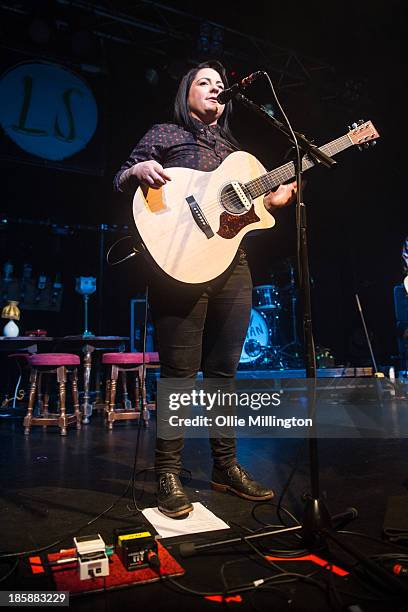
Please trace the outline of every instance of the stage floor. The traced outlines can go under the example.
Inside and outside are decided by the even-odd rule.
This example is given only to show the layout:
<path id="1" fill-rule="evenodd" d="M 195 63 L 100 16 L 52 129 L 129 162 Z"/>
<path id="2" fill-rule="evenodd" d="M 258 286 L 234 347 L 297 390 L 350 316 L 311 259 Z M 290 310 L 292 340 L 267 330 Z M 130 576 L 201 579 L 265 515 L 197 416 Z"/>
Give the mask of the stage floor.
<path id="1" fill-rule="evenodd" d="M 0 510 L 2 551 L 27 551 L 49 544 L 91 520 L 121 496 L 131 476 L 138 430 L 138 422 L 116 423 L 111 434 L 105 429 L 101 414 L 94 414 L 91 424 L 78 431 L 71 429 L 65 439 L 55 430 L 34 428 L 29 438 L 23 436 L 21 418 L 3 419 L 0 424 L 1 472 L 2 489 Z M 408 439 L 376 440 L 333 440 L 319 440 L 321 491 L 332 514 L 342 512 L 349 507 L 357 507 L 359 516 L 347 529 L 380 538 L 389 496 L 408 496 Z M 184 452 L 184 467 L 191 471 L 191 479 L 185 478 L 185 487 L 192 501 L 200 501 L 231 526 L 231 530 L 187 538 L 161 540 L 187 572 L 180 583 L 194 590 L 223 592 L 220 571 L 224 563 L 225 580 L 231 586 L 277 573 L 275 568 L 270 569 L 247 547 L 233 548 L 184 559 L 179 556 L 178 543 L 188 540 L 200 542 L 216 539 L 220 534 L 232 537 L 262 527 L 261 522 L 278 523 L 275 508 L 269 503 L 257 507 L 255 517 L 250 514 L 256 505 L 232 495 L 213 492 L 209 486 L 211 467 L 208 440 L 186 440 Z M 303 507 L 302 494 L 310 491 L 308 449 L 305 441 L 293 439 L 241 439 L 238 443 L 239 461 L 255 476 L 280 493 L 292 469 L 297 453 L 301 453 L 298 467 L 284 500 L 284 506 L 300 519 Z M 99 609 L 106 610 L 126 609 L 181 610 L 201 609 L 217 610 L 221 604 L 179 590 L 170 583 L 162 582 L 80 597 L 71 600 L 70 608 L 77 610 Z M 299 581 L 249 592 L 242 593 L 242 603 L 230 602 L 229 606 L 241 610 L 266 610 L 319 611 L 340 609 L 329 603 L 324 587 L 327 570 L 322 569 L 314 577 L 323 587 Z M 135 491 L 138 505 L 143 508 L 155 505 L 155 485 L 152 471 L 155 430 L 154 417 L 148 429 L 141 429 L 137 471 L 149 470 L 137 476 Z M 339 597 L 347 604 L 358 604 L 364 612 L 388 609 L 405 611 L 407 606 L 382 602 L 383 596 L 360 586 L 355 580 L 335 577 Z M 111 542 L 113 528 L 140 525 L 141 515 L 132 508 L 132 501 L 129 495 L 119 501 L 110 513 L 81 533 L 100 533 L 106 542 Z M 1 584 L 1 590 L 48 590 L 52 587 L 47 578 L 32 577 L 27 564 L 21 562 L 13 575 Z M 390 546 L 351 535 L 347 541 L 368 554 L 391 552 Z M 286 562 L 280 564 L 285 570 L 311 574 L 317 568 Z M 343 554 L 335 556 L 338 565 L 351 559 Z M 53 549 L 72 546 L 69 538 L 62 545 Z M 10 566 L 2 565 L 0 571 L 3 576 Z M 331 554 L 336 552 L 330 544 Z"/>

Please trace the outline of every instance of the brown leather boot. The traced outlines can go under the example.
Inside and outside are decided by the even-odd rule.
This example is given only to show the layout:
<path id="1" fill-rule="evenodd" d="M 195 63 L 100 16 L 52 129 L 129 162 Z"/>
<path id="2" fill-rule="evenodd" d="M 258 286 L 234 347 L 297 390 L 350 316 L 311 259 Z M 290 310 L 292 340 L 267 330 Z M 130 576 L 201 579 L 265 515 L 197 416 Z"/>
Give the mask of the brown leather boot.
<path id="1" fill-rule="evenodd" d="M 272 499 L 274 496 L 274 491 L 265 487 L 254 480 L 248 472 L 238 464 L 236 464 L 228 468 L 222 469 L 215 467 L 213 469 L 211 485 L 214 490 L 222 492 L 230 491 L 235 494 L 243 498 L 253 501 L 260 501 Z"/>

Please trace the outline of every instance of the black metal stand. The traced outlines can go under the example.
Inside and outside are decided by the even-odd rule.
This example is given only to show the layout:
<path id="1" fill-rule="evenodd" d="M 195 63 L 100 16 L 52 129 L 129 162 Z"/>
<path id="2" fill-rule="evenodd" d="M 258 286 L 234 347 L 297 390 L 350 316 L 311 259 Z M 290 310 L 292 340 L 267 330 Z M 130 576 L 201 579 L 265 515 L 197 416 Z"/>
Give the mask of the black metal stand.
<path id="1" fill-rule="evenodd" d="M 306 207 L 303 201 L 302 194 L 301 168 L 296 163 L 297 194 L 298 198 L 297 209 L 297 218 L 299 241 L 299 289 L 302 305 L 305 354 L 306 375 L 310 385 L 308 389 L 308 405 L 309 415 L 312 419 L 313 427 L 310 433 L 309 440 L 311 495 L 306 497 L 303 520 L 303 539 L 306 546 L 311 547 L 320 544 L 322 529 L 331 528 L 332 524 L 331 518 L 327 508 L 320 496 L 318 444 L 315 429 L 316 380 L 317 376 L 317 371 L 312 321 L 311 299 L 307 235 L 307 222 Z"/>
<path id="2" fill-rule="evenodd" d="M 299 339 L 297 327 L 297 303 L 298 299 L 296 293 L 296 284 L 294 272 L 294 266 L 290 263 L 290 301 L 291 323 L 291 340 L 281 348 L 280 351 L 281 358 L 285 359 L 288 364 L 289 362 L 289 367 L 298 367 L 298 361 L 304 358 L 300 357 L 303 353 L 303 346 Z"/>
<path id="3" fill-rule="evenodd" d="M 300 149 L 315 161 L 331 168 L 336 163 L 302 135 L 289 129 L 270 115 L 266 110 L 239 93 L 235 97 L 247 107 L 254 111 L 270 124 L 286 135 L 293 143 L 297 142 L 297 159 L 295 163 L 297 188 L 297 203 L 296 213 L 298 241 L 298 266 L 299 290 L 302 304 L 306 370 L 306 374 L 309 381 L 308 392 L 308 410 L 314 424 L 317 372 L 312 322 L 310 282 L 308 255 L 306 207 L 302 195 L 302 162 L 299 151 Z M 332 540 L 360 561 L 381 586 L 390 588 L 397 592 L 406 592 L 408 588 L 393 576 L 337 537 L 335 531 L 341 528 L 357 516 L 357 511 L 352 507 L 339 515 L 331 517 L 325 503 L 320 496 L 318 446 L 315 425 L 313 425 L 309 438 L 310 473 L 311 493 L 305 497 L 305 506 L 301 528 L 302 540 L 308 549 L 327 547 L 328 540 Z"/>
<path id="4" fill-rule="evenodd" d="M 303 321 L 306 375 L 309 383 L 308 388 L 308 412 L 314 424 L 316 385 L 317 372 L 312 322 L 310 280 L 308 256 L 306 207 L 303 201 L 302 186 L 302 162 L 299 154 L 295 162 L 297 189 L 297 196 L 296 217 L 298 241 L 298 272 L 299 292 L 303 315 Z M 312 428 L 309 438 L 310 472 L 311 494 L 306 496 L 303 523 L 302 534 L 305 545 L 309 548 L 322 544 L 322 530 L 332 528 L 332 521 L 326 505 L 320 496 L 319 473 L 319 462 L 317 438 Z M 294 135 L 300 148 L 314 160 L 328 167 L 332 167 L 336 162 L 310 142 L 301 134 L 291 131 L 263 109 L 240 93 L 235 97 L 248 108 L 254 111 L 270 124 L 286 135 L 294 144 Z M 355 517 L 350 516 L 350 520 Z"/>

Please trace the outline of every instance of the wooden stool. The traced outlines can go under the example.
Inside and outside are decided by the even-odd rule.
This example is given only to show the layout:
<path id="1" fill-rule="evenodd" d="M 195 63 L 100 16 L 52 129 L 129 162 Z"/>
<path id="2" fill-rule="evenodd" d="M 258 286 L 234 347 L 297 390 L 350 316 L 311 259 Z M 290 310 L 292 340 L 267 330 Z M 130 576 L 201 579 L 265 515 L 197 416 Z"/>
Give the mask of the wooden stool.
<path id="1" fill-rule="evenodd" d="M 29 435 L 31 426 L 36 425 L 46 426 L 53 425 L 59 426 L 61 435 L 67 435 L 67 427 L 72 423 L 76 423 L 77 430 L 81 428 L 81 416 L 79 407 L 78 392 L 78 382 L 77 367 L 80 363 L 80 359 L 77 355 L 65 353 L 46 353 L 32 355 L 29 360 L 31 366 L 29 399 L 27 413 L 24 419 L 24 431 L 25 435 Z M 56 373 L 59 390 L 59 413 L 48 413 L 49 397 L 48 384 L 45 391 L 42 403 L 41 403 L 38 416 L 33 417 L 33 410 L 36 394 L 41 392 L 40 383 L 38 385 L 38 379 L 42 376 Z M 71 375 L 72 389 L 72 393 L 74 408 L 74 414 L 66 415 L 66 388 L 67 374 Z"/>
<path id="2" fill-rule="evenodd" d="M 150 352 L 146 353 L 146 355 L 147 359 L 146 360 L 147 365 L 146 366 L 147 369 L 160 369 L 160 364 L 159 353 L 157 352 Z M 147 407 L 149 409 L 156 409 L 156 402 L 157 400 L 154 401 L 149 403 L 148 402 Z"/>
<path id="3" fill-rule="evenodd" d="M 110 367 L 106 380 L 105 412 L 107 425 L 112 430 L 114 420 L 121 420 L 136 419 L 140 417 L 140 410 L 138 410 L 140 399 L 140 393 L 142 398 L 142 417 L 146 426 L 149 419 L 149 414 L 146 403 L 146 393 L 145 386 L 142 382 L 143 372 L 143 353 L 129 352 L 131 353 L 104 353 L 102 356 L 102 363 Z M 136 373 L 135 382 L 135 405 L 133 409 L 129 396 L 127 386 L 127 374 L 132 372 Z M 122 400 L 123 408 L 116 408 L 116 399 L 117 385 L 119 374 L 121 374 L 123 395 Z M 149 354 L 145 353 L 145 368 L 147 366 Z"/>

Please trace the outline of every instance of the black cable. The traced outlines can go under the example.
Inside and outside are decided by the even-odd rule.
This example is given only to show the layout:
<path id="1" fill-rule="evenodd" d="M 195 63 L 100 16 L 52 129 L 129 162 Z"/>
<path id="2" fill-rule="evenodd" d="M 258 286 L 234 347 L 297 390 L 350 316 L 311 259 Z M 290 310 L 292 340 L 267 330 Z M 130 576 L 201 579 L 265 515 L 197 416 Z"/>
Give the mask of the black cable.
<path id="1" fill-rule="evenodd" d="M 228 522 L 227 520 L 228 525 L 235 527 L 237 527 L 240 529 L 244 531 L 246 531 L 252 534 L 256 532 L 254 530 L 249 528 L 234 521 L 229 520 Z"/>
<path id="2" fill-rule="evenodd" d="M 327 589 L 332 587 L 326 583 L 316 580 L 313 576 L 321 572 L 324 568 L 321 567 L 311 574 L 305 575 L 294 572 L 281 572 L 273 576 L 254 580 L 249 583 L 245 583 L 228 588 L 224 580 L 224 591 L 199 591 L 183 584 L 170 577 L 163 577 L 163 583 L 175 587 L 177 592 L 193 596 L 207 597 L 212 596 L 222 596 L 224 604 L 227 597 L 236 594 L 253 591 L 254 594 L 262 589 L 270 589 L 275 591 L 277 589 L 276 585 L 292 583 L 298 580 L 306 582 L 317 587 L 322 591 L 327 599 L 329 599 Z M 224 566 L 231 565 L 234 561 L 225 563 Z M 284 594 L 281 590 L 278 594 Z M 243 560 L 235 560 L 238 562 Z"/>
<path id="3" fill-rule="evenodd" d="M 142 358 L 142 373 L 140 385 L 141 387 L 139 395 L 139 418 L 137 431 L 136 444 L 131 481 L 132 481 L 132 499 L 134 507 L 137 513 L 141 513 L 143 509 L 139 508 L 136 498 L 135 491 L 136 482 L 135 481 L 139 447 L 142 428 L 142 424 L 144 420 L 145 406 L 145 399 L 144 395 L 145 391 L 146 365 L 146 342 L 147 328 L 148 306 L 148 297 L 149 289 L 146 283 L 145 294 L 145 303 L 144 316 L 143 335 Z"/>
<path id="4" fill-rule="evenodd" d="M 274 586 L 269 585 L 263 589 L 257 589 L 253 591 L 250 595 L 249 602 L 255 612 L 265 612 L 265 608 L 258 608 L 255 604 L 254 599 L 258 593 L 267 592 L 272 592 L 282 596 L 284 598 L 287 605 L 287 609 L 293 610 L 292 606 L 290 601 L 288 601 L 288 596 L 286 592 L 279 588 Z M 281 612 L 281 608 L 278 610 Z"/>
<path id="5" fill-rule="evenodd" d="M 349 573 L 356 581 L 360 587 L 364 589 L 367 593 L 371 593 L 375 598 L 367 598 L 371 601 L 383 601 L 382 597 L 384 597 L 384 589 L 377 584 L 376 585 L 371 582 L 372 577 L 366 573 L 364 574 L 358 570 L 360 563 L 358 562 L 351 568 Z M 396 601 L 400 601 L 402 596 L 401 594 L 397 594 L 394 596 L 392 596 L 389 590 L 387 594 L 387 599 L 384 599 L 384 601 L 391 601 L 391 599 Z"/>
<path id="6" fill-rule="evenodd" d="M 234 594 L 250 591 L 256 591 L 262 589 L 275 588 L 277 584 L 284 584 L 293 582 L 297 580 L 301 580 L 314 585 L 324 592 L 329 602 L 334 605 L 339 609 L 343 603 L 339 593 L 344 594 L 350 597 L 354 597 L 369 601 L 390 601 L 390 599 L 384 599 L 380 597 L 372 598 L 354 595 L 353 593 L 348 593 L 337 588 L 334 582 L 334 577 L 331 572 L 324 584 L 320 581 L 316 580 L 313 576 L 324 570 L 330 569 L 330 564 L 319 568 L 314 573 L 307 575 L 300 574 L 295 572 L 281 572 L 273 576 L 238 585 L 232 586 L 229 589 L 225 579 L 225 568 L 236 562 L 243 561 L 240 559 L 235 561 L 227 562 L 222 566 L 224 589 L 222 595 L 224 598 Z M 206 596 L 221 595 L 220 591 L 200 591 L 179 583 L 175 580 L 169 579 L 173 585 L 185 594 L 201 596 Z M 362 581 L 362 586 L 368 591 L 377 595 L 379 591 Z M 399 601 L 399 597 L 395 597 L 395 601 Z M 250 558 L 251 562 L 258 558 L 254 559 Z M 273 581 L 273 585 L 269 584 Z"/>
<path id="7" fill-rule="evenodd" d="M 32 555 L 44 552 L 56 546 L 60 545 L 70 537 L 81 531 L 88 526 L 92 525 L 103 516 L 112 510 L 116 505 L 127 493 L 130 487 L 131 481 L 130 479 L 125 490 L 111 505 L 95 517 L 76 528 L 71 530 L 54 542 L 48 545 L 25 551 L 10 553 L 0 554 L 0 559 L 23 558 Z"/>
<path id="8" fill-rule="evenodd" d="M 337 588 L 332 570 L 333 565 L 331 563 L 326 566 L 328 573 L 329 597 L 332 592 L 334 597 L 333 599 L 333 603 L 336 608 L 340 612 L 344 609 L 343 605 L 344 603 Z"/>
<path id="9" fill-rule="evenodd" d="M 5 581 L 12 575 L 17 568 L 19 563 L 19 562 L 18 558 L 12 565 L 12 566 L 9 571 L 7 571 L 4 575 L 0 577 L 0 583 L 4 582 Z"/>
<path id="10" fill-rule="evenodd" d="M 337 588 L 332 570 L 332 563 L 327 563 L 326 565 L 318 568 L 315 572 L 305 575 L 305 578 L 312 578 L 324 570 L 328 571 L 326 584 L 327 588 L 327 596 L 332 605 L 332 609 L 341 612 L 344 608 L 344 603 L 340 594 L 341 591 Z M 257 556 L 257 558 L 253 560 L 249 555 L 248 558 L 252 561 L 257 561 L 259 555 L 262 562 L 262 568 L 266 565 L 267 569 L 275 568 L 280 572 L 280 576 L 287 573 L 279 566 L 275 563 L 267 560 L 262 552 L 249 541 L 244 542 L 249 545 L 251 549 L 253 549 Z M 225 571 L 226 567 L 238 562 L 242 562 L 242 559 L 232 561 L 228 561 L 223 564 L 221 568 L 221 577 L 224 587 L 223 596 L 224 600 L 229 592 L 228 586 L 225 575 Z"/>
<path id="11" fill-rule="evenodd" d="M 304 440 L 299 444 L 297 452 L 295 457 L 294 464 L 290 473 L 280 494 L 277 505 L 277 515 L 279 519 L 284 526 L 287 526 L 283 520 L 281 514 L 283 500 L 290 485 L 299 466 L 299 462 L 303 452 L 304 448 Z M 291 515 L 289 515 L 294 520 L 299 524 L 300 522 Z M 289 514 L 288 511 L 285 513 Z"/>
<path id="12" fill-rule="evenodd" d="M 145 488 L 147 476 L 148 472 L 150 471 L 154 472 L 154 467 L 149 467 L 142 470 L 140 470 L 134 475 L 132 471 L 132 488 L 133 492 L 132 499 L 134 508 L 132 508 L 130 504 L 127 505 L 127 509 L 130 514 L 126 516 L 133 516 L 135 512 L 140 514 L 141 510 L 136 502 L 141 502 L 142 499 L 145 492 Z M 143 482 L 141 492 L 140 490 L 139 495 L 136 499 L 135 492 L 135 487 L 136 479 L 139 474 L 144 474 Z M 134 463 L 134 469 L 135 467 L 135 461 Z M 125 518 L 124 516 L 120 518 Z"/>
<path id="13" fill-rule="evenodd" d="M 348 555 L 361 562 L 361 570 L 364 571 L 366 577 L 376 583 L 379 589 L 389 592 L 390 591 L 400 594 L 405 593 L 405 596 L 408 592 L 408 585 L 401 581 L 397 577 L 380 566 L 373 561 L 366 555 L 350 543 L 342 541 L 338 534 L 329 529 L 323 529 L 322 533 L 336 545 L 343 549 Z"/>
<path id="14" fill-rule="evenodd" d="M 297 139 L 289 120 L 281 105 L 272 82 L 268 74 L 265 71 L 264 75 L 267 80 L 278 108 L 279 109 L 286 124 L 287 125 L 291 135 L 296 155 L 296 160 L 295 164 L 298 195 L 296 205 L 296 220 L 297 242 L 297 262 L 298 280 L 300 288 L 303 284 L 303 279 L 301 275 L 302 268 L 300 259 L 301 255 L 301 235 L 300 231 L 301 227 L 300 219 L 301 211 L 300 213 L 301 196 L 300 198 L 301 190 L 301 184 L 302 162 L 300 150 Z"/>
<path id="15" fill-rule="evenodd" d="M 251 561 L 259 563 L 261 560 L 261 567 L 262 567 L 270 571 L 274 570 L 274 569 L 278 571 L 278 577 L 289 574 L 276 563 L 266 559 L 264 553 L 250 541 L 244 538 L 243 537 L 243 542 L 249 546 L 256 554 L 256 558 L 253 559 L 249 554 L 247 558 Z M 226 597 L 230 594 L 232 589 L 229 589 L 225 575 L 225 569 L 229 566 L 244 561 L 241 559 L 231 561 L 227 561 L 221 565 L 220 574 L 224 589 L 222 593 L 223 602 L 225 602 Z M 313 576 L 320 573 L 325 567 L 319 567 L 316 571 L 306 575 L 302 575 L 303 579 L 309 579 L 314 580 Z M 342 602 L 338 594 L 335 590 L 335 586 L 328 582 L 328 590 L 333 592 L 336 602 Z M 329 577 L 333 582 L 333 576 Z M 190 588 L 189 593 L 193 592 Z M 245 529 L 251 532 L 252 531 L 246 528 Z"/>
<path id="16" fill-rule="evenodd" d="M 392 543 L 394 542 L 386 542 L 378 538 L 359 532 L 352 531 L 348 530 L 341 530 L 337 533 L 356 536 L 371 540 L 381 544 L 382 546 L 386 545 L 392 548 L 396 548 L 400 550 L 407 551 L 408 547 L 403 545 Z"/>
<path id="17" fill-rule="evenodd" d="M 319 588 L 324 594 L 329 604 L 331 603 L 330 596 L 330 587 L 329 583 L 322 583 L 311 576 L 313 575 L 307 575 L 299 574 L 295 572 L 285 572 L 282 576 L 278 581 L 279 575 L 274 577 L 274 585 L 270 585 L 267 580 L 257 588 L 257 591 L 267 590 L 274 588 L 275 584 L 286 584 L 295 582 L 298 580 L 311 584 Z M 320 568 L 318 571 L 324 568 Z"/>
<path id="18" fill-rule="evenodd" d="M 256 510 L 260 507 L 264 506 L 265 507 L 274 507 L 278 508 L 278 504 L 268 501 L 266 502 L 259 502 L 255 504 L 251 511 L 252 517 L 258 522 L 265 527 L 274 526 L 268 523 L 265 523 L 256 517 Z M 300 521 L 287 509 L 281 505 L 281 509 L 294 521 L 295 525 L 300 525 Z M 282 525 L 278 525 L 277 527 L 281 528 Z M 284 524 L 284 528 L 289 526 Z"/>
<path id="19" fill-rule="evenodd" d="M 64 557 L 61 557 L 61 561 L 45 562 L 33 562 L 26 559 L 25 560 L 30 567 L 48 567 L 46 568 L 57 567 L 64 568 L 64 571 L 71 569 L 76 569 L 76 567 L 69 568 L 65 566 L 72 564 L 78 564 L 78 557 L 67 557 L 67 559 L 63 561 Z"/>
<path id="20" fill-rule="evenodd" d="M 145 305 L 144 314 L 143 335 L 142 360 L 141 391 L 139 401 L 139 407 L 140 413 L 137 431 L 137 437 L 135 453 L 132 474 L 131 478 L 132 482 L 132 498 L 134 509 L 137 513 L 141 513 L 143 509 L 139 507 L 137 502 L 141 500 L 144 494 L 144 488 L 148 471 L 155 471 L 155 467 L 145 468 L 136 472 L 137 458 L 138 454 L 140 437 L 141 433 L 144 413 L 144 395 L 146 379 L 146 351 L 147 333 L 148 305 L 149 287 L 146 283 L 145 294 Z M 137 500 L 135 493 L 136 477 L 143 472 L 145 474 L 142 489 L 139 494 L 139 498 Z M 182 470 L 191 480 L 191 471 L 183 468 Z M 132 509 L 128 506 L 128 510 L 132 513 Z"/>
<path id="21" fill-rule="evenodd" d="M 280 528 L 281 524 L 277 526 L 273 524 L 266 523 L 256 516 L 257 509 L 263 506 L 266 507 L 278 507 L 278 505 L 273 502 L 258 502 L 252 509 L 251 514 L 254 519 L 255 520 L 262 525 L 267 528 L 274 527 Z M 274 552 L 283 556 L 295 556 L 303 554 L 307 554 L 308 550 L 304 548 L 295 548 L 283 550 L 280 550 L 274 547 L 269 550 L 272 552 Z M 296 525 L 300 525 L 300 521 L 285 508 L 286 507 L 281 506 L 281 511 L 283 511 L 293 520 Z M 300 534 L 296 533 L 292 534 L 282 534 L 281 538 L 287 535 L 288 536 L 293 536 L 298 542 L 301 538 Z"/>
<path id="22" fill-rule="evenodd" d="M 124 257 L 118 260 L 114 261 L 110 261 L 110 255 L 113 249 L 120 243 L 125 240 L 132 240 L 135 238 L 130 235 L 129 236 L 125 236 L 117 240 L 108 250 L 106 257 L 106 262 L 112 267 L 124 262 L 125 261 L 140 253 L 140 251 L 134 247 L 132 247 L 132 251 Z"/>
<path id="23" fill-rule="evenodd" d="M 280 572 L 281 572 L 285 571 L 278 564 L 273 561 L 266 560 L 264 555 L 251 541 L 247 540 L 245 542 L 257 555 L 262 560 L 264 568 L 266 565 L 268 569 L 274 568 Z"/>
<path id="24" fill-rule="evenodd" d="M 272 82 L 268 74 L 264 72 L 273 96 L 291 135 L 296 154 L 295 171 L 295 175 L 297 187 L 296 210 L 297 253 L 298 283 L 303 299 L 308 300 L 310 295 L 310 286 L 305 286 L 305 282 L 310 285 L 308 278 L 303 278 L 302 272 L 309 276 L 308 265 L 303 271 L 302 260 L 302 243 L 306 248 L 306 209 L 304 205 L 302 194 L 302 161 L 300 149 L 297 138 L 288 118 L 281 105 Z M 316 384 L 317 377 L 316 356 L 315 344 L 310 320 L 308 327 L 310 333 L 306 334 L 306 322 L 304 319 L 305 345 L 305 355 L 310 355 L 310 364 L 306 359 L 306 374 L 308 377 L 308 370 L 312 368 L 314 384 Z M 307 309 L 307 304 L 303 304 L 303 310 Z M 311 400 L 314 407 L 315 398 Z M 307 249 L 304 254 L 307 256 Z"/>

